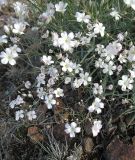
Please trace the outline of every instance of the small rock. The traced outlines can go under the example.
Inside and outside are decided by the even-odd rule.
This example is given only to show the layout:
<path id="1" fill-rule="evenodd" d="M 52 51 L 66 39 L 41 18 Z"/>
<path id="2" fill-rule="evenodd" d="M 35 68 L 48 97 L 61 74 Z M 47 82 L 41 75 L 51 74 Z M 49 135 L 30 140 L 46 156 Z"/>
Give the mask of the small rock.
<path id="1" fill-rule="evenodd" d="M 87 154 L 91 153 L 92 150 L 94 145 L 92 138 L 88 137 L 86 137 L 85 139 L 84 137 L 83 144 L 84 150 Z"/>

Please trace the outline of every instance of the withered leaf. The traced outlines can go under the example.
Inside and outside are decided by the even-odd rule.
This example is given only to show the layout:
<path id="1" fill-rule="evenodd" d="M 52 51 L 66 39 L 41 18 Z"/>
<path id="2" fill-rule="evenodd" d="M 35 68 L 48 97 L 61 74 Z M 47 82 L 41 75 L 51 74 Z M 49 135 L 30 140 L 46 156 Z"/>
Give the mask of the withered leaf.
<path id="1" fill-rule="evenodd" d="M 39 132 L 39 128 L 35 126 L 31 126 L 33 127 L 29 127 L 27 133 L 28 137 L 29 136 L 33 142 L 37 142 L 45 140 L 44 139 L 43 135 Z"/>

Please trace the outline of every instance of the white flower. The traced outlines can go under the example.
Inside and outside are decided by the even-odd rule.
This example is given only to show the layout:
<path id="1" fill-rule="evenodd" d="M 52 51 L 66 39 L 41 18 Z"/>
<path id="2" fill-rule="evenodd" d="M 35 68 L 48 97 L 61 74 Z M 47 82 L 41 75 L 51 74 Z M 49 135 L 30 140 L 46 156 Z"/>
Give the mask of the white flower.
<path id="1" fill-rule="evenodd" d="M 108 64 L 104 63 L 103 66 L 103 73 L 108 73 L 109 75 L 113 75 L 113 71 L 116 70 L 116 66 L 115 66 L 113 61 L 109 61 L 109 63 Z"/>
<path id="2" fill-rule="evenodd" d="M 100 55 L 107 58 L 105 59 L 107 62 L 111 60 L 112 59 L 113 60 L 114 59 L 117 54 L 118 56 L 118 54 L 122 49 L 122 45 L 120 43 L 114 42 L 113 43 L 109 43 L 104 50 L 104 52 Z"/>
<path id="3" fill-rule="evenodd" d="M 73 64 L 67 57 L 65 60 L 60 63 L 60 64 L 62 67 L 62 71 L 64 72 L 69 71 L 67 72 L 72 72 L 73 70 Z"/>
<path id="4" fill-rule="evenodd" d="M 105 28 L 102 23 L 96 23 L 94 26 L 94 33 L 96 34 L 100 34 L 102 38 L 104 35 Z"/>
<path id="5" fill-rule="evenodd" d="M 108 86 L 108 90 L 112 90 L 113 89 L 113 85 L 111 84 Z"/>
<path id="6" fill-rule="evenodd" d="M 42 55 L 44 56 L 40 59 L 44 62 L 45 65 L 50 65 L 54 63 L 54 61 L 52 61 L 52 57 L 50 56 Z"/>
<path id="7" fill-rule="evenodd" d="M 9 63 L 11 65 L 15 65 L 16 63 L 15 58 L 18 57 L 18 53 L 16 52 L 21 52 L 21 49 L 16 45 L 13 46 L 9 48 L 7 48 L 6 47 L 5 52 L 1 52 L 0 59 L 1 57 L 1 63 L 4 64 L 8 64 Z"/>
<path id="8" fill-rule="evenodd" d="M 52 94 L 48 95 L 50 96 L 45 96 L 45 102 L 48 108 L 48 109 L 52 109 L 52 105 L 55 105 L 56 104 L 56 100 L 54 99 Z"/>
<path id="9" fill-rule="evenodd" d="M 55 91 L 54 89 L 54 95 L 55 93 L 56 97 L 63 97 L 64 96 L 63 89 L 59 88 L 58 87 Z"/>
<path id="10" fill-rule="evenodd" d="M 104 64 L 104 62 L 100 57 L 99 59 L 95 61 L 95 67 L 98 68 L 103 68 Z"/>
<path id="11" fill-rule="evenodd" d="M 41 73 L 36 77 L 37 81 L 37 87 L 40 87 L 41 84 L 45 84 L 45 74 Z"/>
<path id="12" fill-rule="evenodd" d="M 78 72 L 83 71 L 83 69 L 82 69 L 80 64 L 78 64 L 74 63 L 73 65 L 74 67 L 75 73 L 80 73 Z"/>
<path id="13" fill-rule="evenodd" d="M 49 37 L 49 33 L 48 29 L 45 33 L 45 34 L 42 35 L 41 38 L 45 39 Z"/>
<path id="14" fill-rule="evenodd" d="M 65 80 L 65 84 L 69 84 L 71 81 L 71 77 L 66 77 Z"/>
<path id="15" fill-rule="evenodd" d="M 101 121 L 99 120 L 95 120 L 93 125 L 92 128 L 92 132 L 94 137 L 98 135 L 102 127 Z"/>
<path id="16" fill-rule="evenodd" d="M 48 74 L 54 79 L 58 80 L 59 74 L 57 69 L 53 67 L 50 67 L 48 70 Z"/>
<path id="17" fill-rule="evenodd" d="M 24 102 L 23 98 L 19 95 L 18 95 L 15 101 L 16 101 L 16 105 L 19 105 L 24 103 Z"/>
<path id="18" fill-rule="evenodd" d="M 79 74 L 80 78 L 81 81 L 84 86 L 88 85 L 88 82 L 91 82 L 92 79 L 88 72 L 84 73 L 81 73 Z"/>
<path id="19" fill-rule="evenodd" d="M 91 37 L 89 36 L 90 37 L 82 36 L 80 39 L 81 45 L 85 45 L 90 43 Z"/>
<path id="20" fill-rule="evenodd" d="M 59 44 L 65 52 L 66 51 L 72 52 L 74 47 L 76 47 L 77 40 L 76 42 L 74 39 L 74 33 L 72 32 L 71 31 L 68 35 L 67 32 L 63 32 L 62 31 L 61 36 L 58 41 L 59 41 Z"/>
<path id="21" fill-rule="evenodd" d="M 17 105 L 20 105 L 24 103 L 24 100 L 23 99 L 19 94 L 16 99 L 10 102 L 9 106 L 12 108 L 13 108 Z"/>
<path id="22" fill-rule="evenodd" d="M 122 17 L 119 15 L 119 13 L 116 9 L 112 8 L 112 12 L 109 14 L 116 19 L 114 20 L 118 20 Z"/>
<path id="23" fill-rule="evenodd" d="M 68 4 L 63 2 L 64 1 L 60 1 L 59 3 L 55 5 L 56 11 L 58 12 L 62 12 L 63 14 L 66 10 L 66 8 Z"/>
<path id="24" fill-rule="evenodd" d="M 12 108 L 13 109 L 14 108 L 16 104 L 16 100 L 12 100 L 9 105 L 11 109 Z"/>
<path id="25" fill-rule="evenodd" d="M 101 95 L 103 93 L 103 89 L 102 85 L 97 84 L 99 83 L 94 83 L 93 92 L 95 94 L 97 94 Z"/>
<path id="26" fill-rule="evenodd" d="M 13 6 L 16 14 L 19 18 L 23 20 L 24 19 L 27 17 L 28 17 L 28 13 L 29 13 L 27 5 L 18 1 L 14 3 L 13 2 Z"/>
<path id="27" fill-rule="evenodd" d="M 41 17 L 41 19 L 46 21 L 46 23 L 49 23 L 52 19 L 54 16 L 55 10 L 54 9 L 54 5 L 52 3 L 48 3 L 47 5 L 47 9 L 46 12 L 42 13 L 39 17 L 40 19 Z"/>
<path id="28" fill-rule="evenodd" d="M 53 88 L 49 88 L 48 91 L 49 94 L 54 94 L 54 89 Z"/>
<path id="29" fill-rule="evenodd" d="M 59 35 L 55 32 L 53 32 L 52 35 L 53 46 L 58 47 L 60 46 L 59 41 Z"/>
<path id="30" fill-rule="evenodd" d="M 24 118 L 24 111 L 22 110 L 18 110 L 20 111 L 16 111 L 15 116 L 16 121 L 17 121 L 22 118 Z"/>
<path id="31" fill-rule="evenodd" d="M 123 75 L 122 78 L 123 79 L 118 81 L 118 85 L 120 85 L 122 90 L 122 91 L 126 91 L 127 89 L 132 90 L 133 88 L 133 84 L 132 83 L 134 82 L 132 78 L 128 77 L 127 75 Z"/>
<path id="32" fill-rule="evenodd" d="M 65 131 L 68 135 L 69 133 L 71 138 L 75 137 L 75 133 L 79 133 L 81 130 L 81 128 L 76 126 L 78 125 L 74 122 L 73 122 L 70 124 L 66 123 L 65 126 Z"/>
<path id="33" fill-rule="evenodd" d="M 83 13 L 78 12 L 77 11 L 75 16 L 77 20 L 77 22 L 80 22 L 89 23 L 91 17 L 89 15 L 85 15 L 84 11 Z"/>
<path id="34" fill-rule="evenodd" d="M 96 97 L 94 101 L 91 106 L 90 105 L 88 109 L 90 113 L 91 112 L 92 112 L 96 111 L 97 113 L 98 114 L 102 112 L 102 110 L 100 109 L 104 108 L 104 103 L 101 102 L 101 99 L 100 99 Z"/>
<path id="35" fill-rule="evenodd" d="M 49 10 L 41 14 L 39 18 L 46 21 L 47 24 L 51 21 L 54 16 L 55 10 L 51 9 L 53 10 Z"/>
<path id="36" fill-rule="evenodd" d="M 14 28 L 12 30 L 13 33 L 22 35 L 23 33 L 24 35 L 24 31 L 26 28 L 26 24 L 21 22 L 18 22 L 14 24 Z"/>
<path id="37" fill-rule="evenodd" d="M 11 48 L 6 48 L 6 52 L 10 50 L 12 53 L 13 54 L 17 56 L 19 55 L 17 54 L 21 52 L 21 50 L 16 44 L 10 47 Z"/>
<path id="38" fill-rule="evenodd" d="M 123 35 L 123 33 L 119 33 L 117 36 L 117 37 L 119 41 L 123 41 L 126 35 L 126 31 Z"/>
<path id="39" fill-rule="evenodd" d="M 128 55 L 127 59 L 131 62 L 135 62 L 135 46 L 132 46 L 129 51 L 128 54 Z"/>
<path id="40" fill-rule="evenodd" d="M 46 94 L 46 92 L 45 92 L 43 87 L 39 87 L 41 88 L 37 88 L 37 95 L 40 99 L 44 100 L 44 98 Z"/>
<path id="41" fill-rule="evenodd" d="M 7 38 L 9 38 L 5 35 L 1 35 L 3 36 L 0 36 L 0 45 L 4 44 L 2 43 L 7 43 L 8 42 Z"/>
<path id="42" fill-rule="evenodd" d="M 75 88 L 79 88 L 82 84 L 82 80 L 80 79 L 75 79 L 73 83 L 73 87 Z"/>
<path id="43" fill-rule="evenodd" d="M 15 65 L 16 63 L 15 58 L 19 56 L 14 54 L 10 51 L 12 50 L 8 50 L 5 52 L 1 52 L 0 56 L 1 60 L 1 63 L 4 64 L 8 64 L 9 63 L 11 65 Z"/>
<path id="44" fill-rule="evenodd" d="M 52 3 L 47 3 L 47 10 L 51 10 L 55 8 L 54 4 Z"/>
<path id="45" fill-rule="evenodd" d="M 128 62 L 127 61 L 127 55 L 128 51 L 126 50 L 125 50 L 120 54 L 119 55 L 118 59 L 121 64 Z"/>
<path id="46" fill-rule="evenodd" d="M 124 0 L 124 1 L 127 5 L 131 7 L 135 10 L 135 0 Z"/>
<path id="47" fill-rule="evenodd" d="M 4 25 L 3 30 L 4 28 L 5 33 L 10 34 L 10 32 L 13 28 L 13 26 L 11 25 Z"/>
<path id="48" fill-rule="evenodd" d="M 135 78 L 135 67 L 133 70 L 129 70 L 131 77 L 131 78 Z"/>
<path id="49" fill-rule="evenodd" d="M 122 70 L 122 65 L 118 65 L 117 68 L 118 73 L 117 71 L 118 75 Z"/>
<path id="50" fill-rule="evenodd" d="M 31 82 L 30 81 L 26 81 L 24 85 L 25 85 L 25 88 L 29 89 L 31 86 Z"/>
<path id="51" fill-rule="evenodd" d="M 28 120 L 32 121 L 32 120 L 37 118 L 35 111 L 31 111 L 27 112 L 27 114 Z"/>
<path id="52" fill-rule="evenodd" d="M 104 45 L 98 44 L 97 43 L 95 51 L 99 53 L 97 54 L 101 54 L 104 50 Z"/>
<path id="53" fill-rule="evenodd" d="M 50 87 L 54 85 L 55 83 L 55 79 L 53 78 L 49 78 L 47 85 L 47 87 Z"/>

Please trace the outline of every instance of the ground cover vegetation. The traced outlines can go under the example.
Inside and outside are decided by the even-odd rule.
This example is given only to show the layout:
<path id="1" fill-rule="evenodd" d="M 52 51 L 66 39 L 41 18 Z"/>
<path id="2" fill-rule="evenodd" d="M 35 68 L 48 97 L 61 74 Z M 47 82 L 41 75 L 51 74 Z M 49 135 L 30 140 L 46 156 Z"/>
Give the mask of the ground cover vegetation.
<path id="1" fill-rule="evenodd" d="M 0 159 L 3 160 L 97 160 L 101 159 L 104 160 L 134 160 L 135 154 L 135 57 L 135 0 L 65 0 L 61 1 L 57 0 L 22 0 L 18 1 L 10 0 L 0 0 Z"/>

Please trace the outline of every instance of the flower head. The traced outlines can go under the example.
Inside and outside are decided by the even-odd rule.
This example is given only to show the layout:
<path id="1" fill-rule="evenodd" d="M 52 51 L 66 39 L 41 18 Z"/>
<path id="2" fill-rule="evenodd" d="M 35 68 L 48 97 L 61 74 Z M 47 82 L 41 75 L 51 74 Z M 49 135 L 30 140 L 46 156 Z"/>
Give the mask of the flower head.
<path id="1" fill-rule="evenodd" d="M 111 16 L 115 18 L 116 22 L 117 21 L 122 17 L 119 15 L 119 12 L 113 8 L 112 9 L 112 10 L 110 14 Z"/>
<path id="2" fill-rule="evenodd" d="M 103 93 L 103 89 L 102 85 L 97 84 L 99 83 L 94 83 L 93 92 L 95 94 L 97 94 L 101 95 Z"/>
<path id="3" fill-rule="evenodd" d="M 101 121 L 99 120 L 95 120 L 93 125 L 92 128 L 92 132 L 94 137 L 98 135 L 102 127 Z"/>
<path id="4" fill-rule="evenodd" d="M 67 124 L 69 123 L 65 124 L 65 131 L 68 135 L 69 133 L 71 138 L 74 137 L 75 137 L 75 133 L 79 133 L 81 130 L 81 128 L 76 126 L 78 125 L 74 122 L 70 123 L 72 124 Z"/>
<path id="5" fill-rule="evenodd" d="M 18 121 L 20 119 L 24 118 L 24 111 L 22 110 L 18 110 L 20 111 L 16 111 L 15 116 L 16 121 Z"/>
<path id="6" fill-rule="evenodd" d="M 54 61 L 53 61 L 51 56 L 49 56 L 43 55 L 42 59 L 41 59 L 44 63 L 46 65 L 50 65 L 54 63 Z"/>
<path id="7" fill-rule="evenodd" d="M 104 63 L 103 66 L 103 73 L 108 73 L 109 75 L 113 75 L 113 71 L 116 70 L 116 66 L 115 66 L 113 61 L 109 61 L 108 65 L 107 63 Z"/>
<path id="8" fill-rule="evenodd" d="M 31 82 L 30 81 L 26 81 L 24 85 L 25 85 L 25 88 L 29 89 L 31 86 Z"/>
<path id="9" fill-rule="evenodd" d="M 78 41 L 74 40 L 74 34 L 75 33 L 71 32 L 68 34 L 67 32 L 63 32 L 62 31 L 61 36 L 59 39 L 59 44 L 65 52 L 66 51 L 72 52 L 74 47 L 76 47 L 77 42 Z"/>
<path id="10" fill-rule="evenodd" d="M 77 22 L 80 22 L 89 23 L 91 17 L 89 15 L 85 15 L 84 11 L 83 13 L 78 12 L 77 11 L 75 16 L 77 20 Z"/>
<path id="11" fill-rule="evenodd" d="M 15 65 L 16 63 L 15 58 L 19 55 L 15 55 L 9 50 L 10 51 L 2 52 L 1 53 L 0 57 L 1 59 L 1 63 L 4 64 L 8 64 L 9 63 L 11 65 Z"/>
<path id="12" fill-rule="evenodd" d="M 20 105 L 24 103 L 24 100 L 23 99 L 19 94 L 16 99 L 10 102 L 9 106 L 12 108 L 13 108 L 17 105 Z"/>
<path id="13" fill-rule="evenodd" d="M 54 99 L 52 94 L 51 94 L 47 96 L 45 96 L 45 102 L 48 108 L 48 109 L 52 109 L 52 106 L 56 104 L 56 100 Z"/>
<path id="14" fill-rule="evenodd" d="M 68 72 L 66 71 L 71 72 L 73 71 L 73 69 L 74 65 L 73 65 L 72 61 L 71 61 L 67 58 L 59 64 L 62 66 L 62 71 L 64 72 Z"/>
<path id="15" fill-rule="evenodd" d="M 32 120 L 37 118 L 36 113 L 35 111 L 31 111 L 27 112 L 27 114 L 28 120 L 32 121 Z"/>
<path id="16" fill-rule="evenodd" d="M 103 36 L 104 38 L 104 34 L 105 28 L 102 23 L 96 23 L 94 26 L 94 33 L 96 34 L 100 34 L 102 38 Z"/>
<path id="17" fill-rule="evenodd" d="M 21 22 L 18 22 L 14 24 L 14 28 L 12 30 L 13 33 L 22 35 L 23 33 L 24 35 L 24 31 L 26 28 L 26 24 Z"/>
<path id="18" fill-rule="evenodd" d="M 4 44 L 2 43 L 7 43 L 8 42 L 7 37 L 6 35 L 2 35 L 1 37 L 0 35 L 0 45 Z"/>
<path id="19" fill-rule="evenodd" d="M 13 6 L 16 14 L 19 18 L 23 19 L 27 17 L 28 17 L 29 10 L 28 9 L 27 5 L 18 1 L 14 3 Z"/>
<path id="20" fill-rule="evenodd" d="M 55 91 L 54 89 L 54 95 L 55 93 L 56 97 L 63 97 L 64 96 L 63 89 L 59 88 L 58 87 Z"/>
<path id="21" fill-rule="evenodd" d="M 93 112 L 96 111 L 97 113 L 98 114 L 102 112 L 102 110 L 100 109 L 104 108 L 104 103 L 101 102 L 101 99 L 100 99 L 96 97 L 94 101 L 90 107 L 88 108 L 89 112 Z"/>
<path id="22" fill-rule="evenodd" d="M 84 86 L 88 85 L 89 82 L 91 82 L 92 78 L 87 71 L 86 73 L 82 73 L 78 74 L 80 75 L 80 80 Z"/>
<path id="23" fill-rule="evenodd" d="M 68 4 L 63 2 L 64 1 L 60 1 L 57 5 L 56 3 L 55 6 L 57 12 L 62 12 L 63 14 L 66 10 L 66 8 Z"/>
<path id="24" fill-rule="evenodd" d="M 123 79 L 118 81 L 118 85 L 122 86 L 121 87 L 122 91 L 126 91 L 127 89 L 132 90 L 133 88 L 133 84 L 131 84 L 135 81 L 134 80 L 126 75 L 123 75 L 122 78 Z"/>
<path id="25" fill-rule="evenodd" d="M 52 19 L 54 16 L 55 10 L 54 9 L 54 5 L 52 3 L 48 3 L 47 5 L 47 9 L 45 13 L 44 11 L 39 17 L 41 19 L 46 21 L 46 23 L 49 23 Z"/>

